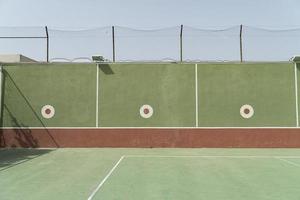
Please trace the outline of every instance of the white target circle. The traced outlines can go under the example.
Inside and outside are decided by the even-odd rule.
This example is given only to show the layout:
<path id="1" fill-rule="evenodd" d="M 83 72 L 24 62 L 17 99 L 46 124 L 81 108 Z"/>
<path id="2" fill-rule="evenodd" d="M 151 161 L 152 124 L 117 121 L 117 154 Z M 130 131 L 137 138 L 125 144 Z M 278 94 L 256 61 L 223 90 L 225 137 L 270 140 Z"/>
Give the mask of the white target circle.
<path id="1" fill-rule="evenodd" d="M 44 118 L 48 119 L 52 118 L 55 114 L 55 110 L 53 106 L 49 105 L 44 105 L 41 110 L 41 113 Z"/>
<path id="2" fill-rule="evenodd" d="M 243 105 L 242 105 L 240 109 L 240 114 L 243 118 L 247 119 L 251 118 L 254 114 L 254 110 L 252 106 L 247 104 Z"/>
<path id="3" fill-rule="evenodd" d="M 153 111 L 154 112 L 152 107 L 149 105 L 142 105 L 140 108 L 139 113 L 140 111 L 140 116 L 147 119 L 148 118 L 149 118 L 153 115 Z"/>

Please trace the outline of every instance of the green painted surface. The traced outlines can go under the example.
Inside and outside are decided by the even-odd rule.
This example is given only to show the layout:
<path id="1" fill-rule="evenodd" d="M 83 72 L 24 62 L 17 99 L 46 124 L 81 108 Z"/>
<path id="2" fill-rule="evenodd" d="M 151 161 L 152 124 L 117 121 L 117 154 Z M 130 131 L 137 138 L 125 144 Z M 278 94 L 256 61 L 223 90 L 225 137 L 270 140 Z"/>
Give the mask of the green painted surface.
<path id="1" fill-rule="evenodd" d="M 3 113 L 3 126 L 8 127 L 68 127 L 78 127 L 95 126 L 96 121 L 96 113 L 95 109 L 96 105 L 96 65 L 91 65 L 69 64 L 68 65 L 50 64 L 39 65 L 35 64 L 11 66 L 4 67 L 3 80 L 5 89 L 3 94 L 4 98 Z M 43 118 L 41 114 L 41 107 L 49 104 L 55 108 L 55 116 L 50 119 Z"/>
<path id="2" fill-rule="evenodd" d="M 185 64 L 181 65 L 171 64 L 115 64 L 110 65 L 104 65 L 100 66 L 99 109 L 99 126 L 110 126 L 114 127 L 130 126 L 144 127 L 151 126 L 165 126 L 170 127 L 195 126 L 195 65 L 191 64 Z M 153 107 L 154 112 L 151 118 L 145 119 L 140 116 L 139 110 L 142 105 L 149 105 Z"/>
<path id="3" fill-rule="evenodd" d="M 198 65 L 199 117 L 199 126 L 210 126 L 214 127 L 221 126 L 227 126 L 231 127 L 240 126 L 279 126 L 283 127 L 288 126 L 296 126 L 295 92 L 294 71 L 293 64 L 268 64 L 265 63 L 261 64 L 245 64 L 231 65 L 233 64 Z M 242 118 L 240 114 L 240 107 L 245 104 L 250 104 L 254 109 L 254 113 L 253 117 L 246 119 Z"/>
<path id="4" fill-rule="evenodd" d="M 0 200 L 15 200 L 19 199 L 28 200 L 69 199 L 78 200 L 87 199 L 98 185 L 106 176 L 120 158 L 125 154 L 125 157 L 106 180 L 92 200 L 103 199 L 129 199 L 133 200 L 146 199 L 204 199 L 215 200 L 219 199 L 238 200 L 243 199 L 250 200 L 254 199 L 295 200 L 300 198 L 299 188 L 300 180 L 300 149 L 294 149 L 107 149 L 20 149 L 0 150 Z M 240 156 L 238 157 L 216 157 L 214 156 Z M 139 157 L 126 157 L 126 155 L 135 155 Z M 207 156 L 205 157 L 187 157 L 189 156 Z M 167 156 L 165 157 L 150 157 L 152 156 Z M 167 157 L 176 155 L 181 157 Z M 255 156 L 250 158 L 242 156 Z"/>
<path id="5" fill-rule="evenodd" d="M 299 91 L 300 87 L 300 65 L 299 63 L 295 65 L 294 63 L 294 72 L 296 73 L 297 81 L 297 85 L 298 101 L 298 114 L 300 111 L 300 107 L 299 109 L 300 101 L 300 89 Z M 300 119 L 298 119 L 298 123 L 300 124 Z"/>
<path id="6" fill-rule="evenodd" d="M 293 63 L 251 63 L 243 64 L 225 63 L 198 64 L 198 119 L 200 127 L 296 127 L 296 104 L 294 68 Z M 99 102 L 98 125 L 104 127 L 195 127 L 196 120 L 195 64 L 131 64 L 101 64 L 99 68 Z M 3 126 L 10 127 L 96 127 L 96 100 L 97 68 L 95 64 L 72 64 L 17 64 L 4 67 L 4 85 Z M 41 115 L 41 107 L 47 104 L 54 105 L 56 113 L 52 119 L 44 119 Z M 242 118 L 240 114 L 240 107 L 245 104 L 251 104 L 254 109 L 254 116 L 249 119 Z M 139 111 L 140 107 L 145 104 L 152 105 L 154 112 L 153 117 L 146 119 L 141 117 Z M 300 75 L 298 71 L 298 80 L 300 80 Z"/>

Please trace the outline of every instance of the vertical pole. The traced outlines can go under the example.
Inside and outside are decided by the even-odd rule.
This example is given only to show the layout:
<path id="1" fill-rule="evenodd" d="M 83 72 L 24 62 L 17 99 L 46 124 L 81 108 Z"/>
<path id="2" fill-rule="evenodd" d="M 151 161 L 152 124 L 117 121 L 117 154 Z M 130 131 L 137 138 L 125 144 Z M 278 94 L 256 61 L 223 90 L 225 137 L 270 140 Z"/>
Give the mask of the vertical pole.
<path id="1" fill-rule="evenodd" d="M 180 34 L 180 62 L 184 61 L 183 60 L 183 37 L 182 39 L 183 33 L 183 25 L 181 25 Z"/>
<path id="2" fill-rule="evenodd" d="M 96 64 L 97 69 L 96 74 L 96 128 L 100 127 L 99 126 L 99 66 L 100 68 L 99 64 Z"/>
<path id="3" fill-rule="evenodd" d="M 113 51 L 113 62 L 115 62 L 115 28 L 116 27 L 112 26 L 112 37 Z"/>
<path id="4" fill-rule="evenodd" d="M 5 139 L 3 133 L 4 121 L 3 117 L 4 101 L 4 84 L 3 67 L 0 62 L 0 107 L 1 111 L 0 109 L 1 114 L 0 112 L 1 117 L 0 122 L 0 147 L 4 147 L 6 146 Z"/>
<path id="5" fill-rule="evenodd" d="M 1 114 L 0 127 L 1 127 L 0 134 L 0 147 L 5 147 L 6 145 L 5 139 L 3 133 L 4 121 L 3 117 L 4 109 L 4 103 L 5 87 L 5 76 L 3 67 L 0 62 L 0 110 Z"/>
<path id="6" fill-rule="evenodd" d="M 1 108 L 0 112 L 1 118 L 0 123 L 1 123 L 0 125 L 2 129 L 3 126 L 3 102 L 4 104 L 3 99 L 4 101 L 3 94 L 4 89 L 3 84 L 3 68 L 1 64 L 0 67 L 0 110 Z M 1 142 L 1 138 L 0 141 Z M 1 143 L 0 144 L 1 146 Z"/>
<path id="7" fill-rule="evenodd" d="M 46 38 L 46 44 L 47 42 L 46 47 L 46 61 L 48 64 L 49 60 L 49 37 L 48 28 L 49 27 L 45 26 Z"/>
<path id="8" fill-rule="evenodd" d="M 239 34 L 240 38 L 240 62 L 243 62 L 243 39 L 242 41 L 243 37 L 242 39 L 243 34 L 242 36 L 243 30 L 243 25 L 240 25 L 240 36 Z"/>
<path id="9" fill-rule="evenodd" d="M 195 64 L 195 127 L 198 127 L 199 126 L 198 111 L 199 113 L 198 97 L 199 93 L 198 95 L 198 64 Z"/>
<path id="10" fill-rule="evenodd" d="M 294 66 L 294 76 L 295 92 L 295 109 L 296 113 L 295 111 L 296 115 L 296 127 L 299 127 L 299 118 L 298 103 L 298 79 L 297 75 L 298 77 L 297 73 L 298 67 L 297 69 L 297 64 L 295 61 Z"/>

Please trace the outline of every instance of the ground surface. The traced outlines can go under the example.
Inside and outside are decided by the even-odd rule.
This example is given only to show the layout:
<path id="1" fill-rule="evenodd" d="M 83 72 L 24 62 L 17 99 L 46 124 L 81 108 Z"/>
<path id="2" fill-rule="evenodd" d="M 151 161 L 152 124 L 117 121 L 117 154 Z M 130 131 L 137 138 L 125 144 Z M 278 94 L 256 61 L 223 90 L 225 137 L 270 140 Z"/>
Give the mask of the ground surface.
<path id="1" fill-rule="evenodd" d="M 0 199 L 4 200 L 31 199 L 29 200 L 42 199 L 96 199 L 129 199 L 133 200 L 146 199 L 202 199 L 209 200 L 226 199 L 230 200 L 275 199 L 300 199 L 299 187 L 300 183 L 300 149 L 111 149 L 30 149 L 0 150 Z"/>

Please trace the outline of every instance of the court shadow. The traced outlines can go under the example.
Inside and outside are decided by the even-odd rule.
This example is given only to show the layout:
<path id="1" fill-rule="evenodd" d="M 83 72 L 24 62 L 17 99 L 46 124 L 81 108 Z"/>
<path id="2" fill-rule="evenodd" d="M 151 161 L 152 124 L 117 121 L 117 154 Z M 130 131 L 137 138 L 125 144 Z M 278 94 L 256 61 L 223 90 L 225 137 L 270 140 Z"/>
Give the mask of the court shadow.
<path id="1" fill-rule="evenodd" d="M 4 104 L 4 107 L 5 109 L 9 115 L 11 120 L 11 124 L 15 127 L 14 132 L 16 133 L 15 138 L 18 143 L 20 147 L 34 147 L 32 148 L 38 147 L 38 141 L 32 136 L 31 131 L 28 127 L 17 120 L 17 119 L 12 113 L 8 107 Z M 17 147 L 15 146 L 10 146 L 13 147 Z"/>
<path id="2" fill-rule="evenodd" d="M 99 67 L 103 73 L 107 75 L 111 75 L 115 73 L 113 71 L 109 64 L 99 64 Z"/>
<path id="3" fill-rule="evenodd" d="M 0 148 L 7 146 L 6 145 L 6 143 L 5 138 L 3 133 L 3 129 L 1 129 L 0 132 Z"/>
<path id="4" fill-rule="evenodd" d="M 0 173 L 8 169 L 25 163 L 29 161 L 56 150 L 57 149 L 1 149 L 0 152 Z"/>
<path id="5" fill-rule="evenodd" d="M 48 135 L 50 140 L 54 143 L 57 148 L 60 145 L 56 141 L 32 106 L 29 101 L 18 86 L 10 75 L 5 69 L 1 72 L 3 73 L 2 96 L 1 123 L 2 128 L 4 125 L 3 118 L 4 120 L 4 110 L 8 117 L 13 128 L 14 126 L 15 138 L 18 143 L 18 145 L 10 147 L 14 147 L 18 146 L 25 147 L 39 147 L 38 142 L 33 136 L 31 130 L 28 125 L 24 124 L 17 116 L 19 116 L 20 112 L 25 113 L 30 118 L 34 125 L 32 126 L 43 127 L 44 132 Z M 23 106 L 21 111 L 12 111 L 15 104 L 9 102 L 5 103 L 6 88 L 5 85 L 9 83 L 10 97 L 12 99 L 14 99 L 14 103 L 16 103 Z M 1 138 L 0 143 L 2 147 L 8 147 L 5 143 L 5 138 L 2 130 L 0 137 Z"/>

